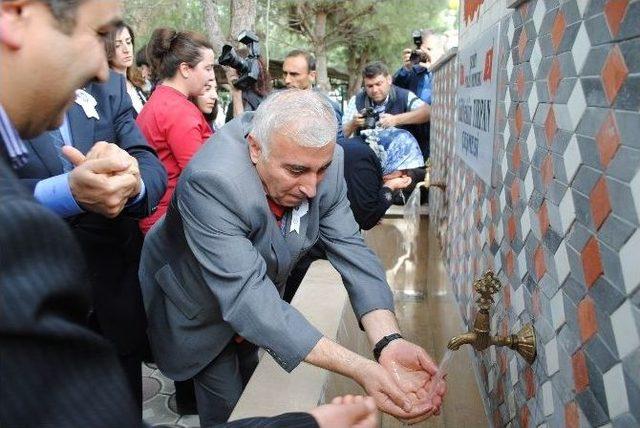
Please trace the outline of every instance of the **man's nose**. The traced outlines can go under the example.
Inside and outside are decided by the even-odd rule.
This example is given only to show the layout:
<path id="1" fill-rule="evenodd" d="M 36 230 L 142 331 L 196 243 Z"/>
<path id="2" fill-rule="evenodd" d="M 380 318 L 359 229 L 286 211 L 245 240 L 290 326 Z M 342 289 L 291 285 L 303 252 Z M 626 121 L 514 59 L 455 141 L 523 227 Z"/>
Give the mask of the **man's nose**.
<path id="1" fill-rule="evenodd" d="M 285 85 L 289 86 L 289 85 L 292 81 L 292 79 L 290 75 L 286 74 L 285 73 L 284 79 Z"/>
<path id="2" fill-rule="evenodd" d="M 104 54 L 99 62 L 98 68 L 95 75 L 96 80 L 103 83 L 108 81 L 109 75 L 109 66 L 105 55 L 104 57 Z"/>
<path id="3" fill-rule="evenodd" d="M 315 197 L 317 188 L 318 180 L 318 176 L 315 174 L 308 174 L 308 176 L 304 178 L 300 186 L 300 190 L 307 198 L 311 198 Z"/>

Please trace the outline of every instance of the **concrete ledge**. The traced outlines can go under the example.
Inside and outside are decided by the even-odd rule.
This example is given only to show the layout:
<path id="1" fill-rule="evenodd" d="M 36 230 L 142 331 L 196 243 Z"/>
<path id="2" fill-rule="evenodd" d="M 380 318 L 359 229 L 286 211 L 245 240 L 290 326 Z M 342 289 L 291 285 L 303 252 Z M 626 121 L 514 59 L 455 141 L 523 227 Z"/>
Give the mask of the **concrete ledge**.
<path id="1" fill-rule="evenodd" d="M 344 377 L 303 362 L 289 374 L 283 370 L 268 353 L 263 353 L 258 366 L 229 419 L 233 420 L 255 416 L 272 416 L 287 412 L 300 411 L 307 411 L 337 395 L 348 393 L 360 393 L 360 387 L 354 382 Z M 366 355 L 370 353 L 367 337 L 359 328 L 345 289 L 338 273 L 327 261 L 316 261 L 312 265 L 291 304 L 327 337 L 356 352 Z"/>

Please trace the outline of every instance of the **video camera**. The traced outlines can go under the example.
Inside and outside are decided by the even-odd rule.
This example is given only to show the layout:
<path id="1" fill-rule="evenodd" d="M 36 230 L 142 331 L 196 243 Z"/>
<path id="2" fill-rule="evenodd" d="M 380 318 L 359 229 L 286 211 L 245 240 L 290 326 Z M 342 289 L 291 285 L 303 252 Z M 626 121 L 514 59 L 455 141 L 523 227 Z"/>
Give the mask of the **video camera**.
<path id="1" fill-rule="evenodd" d="M 251 87 L 257 82 L 260 71 L 260 66 L 259 62 L 260 52 L 259 39 L 254 33 L 248 30 L 244 30 L 238 36 L 238 41 L 248 47 L 249 53 L 247 58 L 243 58 L 237 54 L 234 48 L 230 45 L 224 45 L 220 56 L 218 60 L 219 65 L 229 66 L 237 70 L 240 76 L 233 84 L 237 89 L 245 90 Z"/>
<path id="2" fill-rule="evenodd" d="M 422 35 L 422 30 L 414 30 L 412 33 L 413 42 L 417 49 L 412 50 L 409 58 L 410 62 L 414 65 L 421 63 L 426 63 L 429 59 L 428 55 L 424 52 L 420 50 L 421 46 L 423 42 Z"/>
<path id="3" fill-rule="evenodd" d="M 364 129 L 374 129 L 379 119 L 380 115 L 373 107 L 364 107 L 359 113 L 364 117 Z"/>

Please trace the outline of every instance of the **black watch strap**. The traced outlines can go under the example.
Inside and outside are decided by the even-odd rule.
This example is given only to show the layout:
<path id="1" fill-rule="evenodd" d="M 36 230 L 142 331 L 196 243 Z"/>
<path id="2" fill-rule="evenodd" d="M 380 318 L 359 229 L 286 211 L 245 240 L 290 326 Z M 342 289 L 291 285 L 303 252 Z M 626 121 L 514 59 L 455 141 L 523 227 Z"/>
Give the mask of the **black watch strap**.
<path id="1" fill-rule="evenodd" d="M 376 361 L 378 361 L 382 351 L 390 342 L 394 340 L 403 338 L 401 334 L 395 333 L 386 336 L 376 343 L 373 350 L 373 354 Z"/>

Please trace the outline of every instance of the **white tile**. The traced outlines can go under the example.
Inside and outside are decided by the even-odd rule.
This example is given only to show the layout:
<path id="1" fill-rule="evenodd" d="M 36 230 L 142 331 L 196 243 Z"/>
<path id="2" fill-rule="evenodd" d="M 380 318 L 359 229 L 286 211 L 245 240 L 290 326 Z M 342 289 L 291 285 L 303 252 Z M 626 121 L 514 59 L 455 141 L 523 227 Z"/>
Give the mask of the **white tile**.
<path id="1" fill-rule="evenodd" d="M 534 189 L 534 185 L 532 175 L 532 169 L 530 166 L 525 176 L 524 183 L 523 181 L 524 186 L 525 202 L 529 201 L 532 195 Z"/>
<path id="2" fill-rule="evenodd" d="M 577 0 L 577 5 L 579 10 L 580 16 L 581 17 L 583 16 L 587 6 L 590 0 Z"/>
<path id="3" fill-rule="evenodd" d="M 611 316 L 611 322 L 620 358 L 624 358 L 640 346 L 640 339 L 635 317 L 640 316 L 637 312 L 634 317 L 634 311 L 639 311 L 627 299 Z"/>
<path id="4" fill-rule="evenodd" d="M 522 283 L 517 289 L 512 291 L 511 297 L 511 301 L 512 309 L 518 317 L 524 310 L 524 294 L 523 292 L 524 286 Z"/>
<path id="5" fill-rule="evenodd" d="M 558 284 L 562 285 L 570 273 L 570 266 L 565 244 L 561 243 L 556 252 L 554 256 L 555 261 Z"/>
<path id="6" fill-rule="evenodd" d="M 515 394 L 512 393 L 507 395 L 508 403 L 508 408 L 510 419 L 514 419 L 516 415 L 516 413 Z"/>
<path id="7" fill-rule="evenodd" d="M 553 107 L 556 121 L 558 128 L 569 131 L 573 131 L 571 115 L 570 116 L 569 108 L 567 104 L 555 104 Z"/>
<path id="8" fill-rule="evenodd" d="M 623 278 L 625 287 L 627 294 L 631 294 L 636 289 L 640 283 L 640 263 L 638 263 L 640 251 L 640 229 L 636 229 L 636 230 L 630 239 L 624 244 L 619 253 Z"/>
<path id="9" fill-rule="evenodd" d="M 511 77 L 512 73 L 514 67 L 513 66 L 512 53 L 509 53 L 506 65 L 507 77 L 508 81 L 511 81 Z M 507 94 L 508 96 L 509 92 L 507 89 Z M 508 112 L 508 107 L 507 110 Z"/>
<path id="10" fill-rule="evenodd" d="M 517 258 L 518 266 L 519 278 L 522 280 L 527 272 L 526 257 L 526 251 L 523 247 L 520 253 Z"/>
<path id="11" fill-rule="evenodd" d="M 613 419 L 622 414 L 629 411 L 628 397 L 624 380 L 622 363 L 618 363 L 603 375 L 603 379 L 605 391 L 606 394 L 610 418 Z"/>
<path id="12" fill-rule="evenodd" d="M 577 34 L 576 39 L 572 47 L 572 54 L 578 75 L 580 75 L 585 62 L 589 52 L 591 45 L 584 23 L 580 23 L 580 27 Z M 579 82 L 576 84 L 580 84 Z"/>
<path id="13" fill-rule="evenodd" d="M 508 46 L 511 47 L 512 45 L 515 28 L 514 29 L 513 20 L 511 19 L 508 20 L 507 34 L 508 42 Z"/>
<path id="14" fill-rule="evenodd" d="M 545 353 L 546 361 L 547 373 L 549 377 L 556 373 L 559 369 L 559 359 L 558 355 L 557 340 L 555 336 L 545 346 Z"/>
<path id="15" fill-rule="evenodd" d="M 530 163 L 533 158 L 537 146 L 536 139 L 534 129 L 532 126 L 529 131 L 529 133 L 526 140 L 526 147 L 528 156 Z"/>
<path id="16" fill-rule="evenodd" d="M 559 205 L 563 237 L 567 233 L 569 229 L 576 217 L 575 208 L 572 195 L 572 192 L 568 189 L 566 192 Z"/>
<path id="17" fill-rule="evenodd" d="M 529 95 L 527 102 L 528 103 L 529 115 L 530 118 L 533 118 L 537 109 L 539 100 L 538 98 L 537 91 L 535 83 L 534 83 Z M 533 133 L 533 130 L 530 130 L 530 134 Z"/>
<path id="18" fill-rule="evenodd" d="M 531 224 L 529 212 L 528 208 L 526 208 L 522 215 L 520 219 L 521 230 L 522 234 L 522 240 L 525 241 L 527 237 L 531 230 Z"/>
<path id="19" fill-rule="evenodd" d="M 503 209 L 506 207 L 506 197 L 505 192 L 506 186 L 503 185 L 500 195 L 500 208 Z"/>
<path id="20" fill-rule="evenodd" d="M 571 184 L 579 167 L 582 163 L 582 160 L 575 133 L 571 138 L 564 153 L 563 158 L 564 165 L 567 178 L 567 183 Z M 569 190 L 567 193 L 571 193 Z"/>
<path id="21" fill-rule="evenodd" d="M 518 375 L 518 371 L 517 360 L 515 356 L 510 360 L 509 366 L 510 376 L 512 386 L 515 386 L 518 381 L 519 376 Z M 515 395 L 513 394 L 507 394 L 510 395 Z"/>
<path id="22" fill-rule="evenodd" d="M 553 396 L 553 390 L 551 382 L 547 380 L 542 386 L 543 402 L 543 406 L 544 416 L 548 416 L 552 415 L 554 411 Z"/>
<path id="23" fill-rule="evenodd" d="M 538 69 L 542 58 L 542 54 L 541 49 L 539 45 L 539 40 L 540 39 L 536 38 L 530 59 L 530 63 L 532 70 L 534 81 L 537 77 Z M 536 90 L 534 85 L 533 90 Z"/>
<path id="24" fill-rule="evenodd" d="M 543 1 L 537 1 L 536 3 L 536 7 L 533 13 L 533 19 L 534 25 L 536 32 L 536 34 L 539 34 L 541 24 L 545 15 L 546 11 L 545 2 Z"/>
<path id="25" fill-rule="evenodd" d="M 569 119 L 568 127 L 559 126 L 563 129 L 573 132 L 577 127 L 587 106 L 586 100 L 584 94 L 580 81 L 577 81 L 568 100 L 567 104 Z"/>
<path id="26" fill-rule="evenodd" d="M 553 326 L 556 331 L 565 323 L 564 301 L 562 291 L 560 288 L 556 293 L 551 299 L 550 304 Z"/>
<path id="27" fill-rule="evenodd" d="M 630 187 L 631 193 L 633 199 L 637 218 L 640 223 L 640 170 L 638 170 L 633 178 L 630 183 Z"/>

